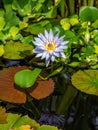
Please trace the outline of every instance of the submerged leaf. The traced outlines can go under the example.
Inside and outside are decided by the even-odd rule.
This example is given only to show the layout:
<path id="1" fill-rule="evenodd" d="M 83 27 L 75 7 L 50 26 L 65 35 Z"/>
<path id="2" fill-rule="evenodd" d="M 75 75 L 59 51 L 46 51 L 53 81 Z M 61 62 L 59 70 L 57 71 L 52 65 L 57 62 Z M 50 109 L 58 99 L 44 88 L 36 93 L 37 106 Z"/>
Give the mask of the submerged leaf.
<path id="1" fill-rule="evenodd" d="M 83 70 L 85 71 L 80 70 L 79 71 L 75 73 L 72 75 L 72 80 L 71 78 L 72 83 L 75 87 L 81 91 L 86 93 L 89 94 L 98 95 L 98 70 Z"/>

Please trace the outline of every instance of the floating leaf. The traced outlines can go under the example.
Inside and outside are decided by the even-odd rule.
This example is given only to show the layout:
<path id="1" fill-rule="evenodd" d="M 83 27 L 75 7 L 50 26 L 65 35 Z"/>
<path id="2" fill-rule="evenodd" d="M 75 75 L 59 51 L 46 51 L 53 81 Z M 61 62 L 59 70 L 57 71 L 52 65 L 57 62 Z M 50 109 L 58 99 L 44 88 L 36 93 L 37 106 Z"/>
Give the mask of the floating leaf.
<path id="1" fill-rule="evenodd" d="M 19 21 L 19 17 L 16 16 L 16 13 L 11 10 L 5 14 L 5 19 L 6 25 L 5 29 L 9 29 L 10 27 L 18 25 L 20 20 Z"/>
<path id="2" fill-rule="evenodd" d="M 22 126 L 29 126 L 37 128 L 39 128 L 40 125 L 34 120 L 30 118 L 26 115 L 27 116 L 23 116 L 16 114 L 8 113 L 7 119 L 7 123 L 5 124 L 0 124 L 0 130 L 25 130 L 25 129 L 17 129 L 20 128 L 25 128 Z M 29 130 L 27 128 L 26 130 Z"/>
<path id="3" fill-rule="evenodd" d="M 22 89 L 15 85 L 14 80 L 14 75 L 18 72 L 25 69 L 29 69 L 29 67 L 23 66 L 20 66 L 16 67 L 12 67 L 6 68 L 2 70 L 0 70 L 0 99 L 1 99 L 5 101 L 16 103 L 25 103 L 26 99 L 26 95 L 24 89 Z M 46 97 L 50 95 L 53 92 L 54 88 L 54 83 L 52 79 L 46 80 L 44 81 L 40 79 L 38 79 L 34 85 L 34 87 L 27 90 L 29 94 L 33 97 L 37 99 L 41 99 Z"/>
<path id="4" fill-rule="evenodd" d="M 25 66 L 21 66 L 23 67 L 11 67 L 1 70 L 0 71 L 0 99 L 3 99 L 1 100 L 17 103 L 24 103 L 26 100 L 26 96 L 24 90 L 17 88 L 14 84 L 14 77 L 15 73 L 19 71 L 28 68 Z"/>
<path id="5" fill-rule="evenodd" d="M 44 29 L 40 24 L 36 23 L 37 24 L 32 24 L 28 26 L 28 28 L 24 31 L 29 32 L 32 34 L 35 34 L 36 36 L 39 32 L 43 33 L 44 31 Z"/>
<path id="6" fill-rule="evenodd" d="M 58 128 L 54 126 L 44 125 L 43 125 L 36 130 L 58 130 Z"/>
<path id="7" fill-rule="evenodd" d="M 81 8 L 79 14 L 80 20 L 85 21 L 94 21 L 98 19 L 98 9 L 96 7 L 90 6 L 85 6 Z"/>
<path id="8" fill-rule="evenodd" d="M 28 88 L 34 85 L 35 82 L 41 71 L 41 69 L 37 68 L 33 69 L 35 70 L 31 70 L 27 69 L 17 72 L 14 77 L 14 80 L 17 85 L 22 88 Z"/>
<path id="9" fill-rule="evenodd" d="M 38 81 L 37 79 L 37 83 L 35 85 L 36 87 L 35 88 L 31 88 L 27 89 L 27 91 L 30 95 L 36 99 L 39 99 L 37 100 L 42 99 L 48 96 L 53 92 L 54 88 L 54 83 L 52 79 L 44 80 L 39 79 Z"/>
<path id="10" fill-rule="evenodd" d="M 26 56 L 25 55 L 21 55 L 21 53 L 25 51 L 29 51 L 28 55 L 29 54 L 33 54 L 32 53 L 33 46 L 29 44 L 22 44 L 24 43 L 9 41 L 11 42 L 7 42 L 4 48 L 5 52 L 4 54 L 4 58 L 9 59 L 15 60 L 16 59 L 22 59 Z"/>
<path id="11" fill-rule="evenodd" d="M 0 107 L 0 124 L 4 124 L 7 123 L 7 119 L 6 121 L 7 117 L 7 114 L 5 108 Z"/>
<path id="12" fill-rule="evenodd" d="M 81 91 L 86 93 L 89 94 L 98 95 L 98 70 L 83 70 L 85 71 L 80 70 L 79 71 L 75 73 L 72 75 L 72 80 L 71 78 L 72 83 L 75 87 Z"/>

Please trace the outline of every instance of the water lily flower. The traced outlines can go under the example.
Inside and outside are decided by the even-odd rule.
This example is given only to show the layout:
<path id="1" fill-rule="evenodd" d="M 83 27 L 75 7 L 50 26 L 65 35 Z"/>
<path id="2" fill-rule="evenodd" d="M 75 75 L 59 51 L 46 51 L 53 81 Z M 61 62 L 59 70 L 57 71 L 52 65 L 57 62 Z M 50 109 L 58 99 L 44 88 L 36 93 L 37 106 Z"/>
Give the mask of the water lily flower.
<path id="1" fill-rule="evenodd" d="M 48 31 L 45 30 L 44 34 L 40 33 L 39 35 L 38 33 L 38 37 L 35 37 L 34 42 L 33 42 L 36 46 L 34 50 L 33 51 L 35 54 L 36 52 L 36 57 L 41 57 L 41 59 L 45 59 L 46 64 L 46 68 L 49 64 L 51 60 L 52 62 L 54 61 L 56 57 L 61 57 L 66 58 L 66 55 L 64 53 L 64 49 L 68 47 L 65 45 L 69 42 L 68 41 L 64 41 L 64 36 L 60 37 L 59 36 L 58 32 L 56 35 L 54 35 L 52 30 L 50 28 L 49 34 Z"/>
<path id="2" fill-rule="evenodd" d="M 42 125 L 50 125 L 57 126 L 59 128 L 63 127 L 64 121 L 65 123 L 64 115 L 58 115 L 53 112 L 51 112 L 47 109 L 43 112 L 42 113 L 40 119 L 37 121 Z"/>

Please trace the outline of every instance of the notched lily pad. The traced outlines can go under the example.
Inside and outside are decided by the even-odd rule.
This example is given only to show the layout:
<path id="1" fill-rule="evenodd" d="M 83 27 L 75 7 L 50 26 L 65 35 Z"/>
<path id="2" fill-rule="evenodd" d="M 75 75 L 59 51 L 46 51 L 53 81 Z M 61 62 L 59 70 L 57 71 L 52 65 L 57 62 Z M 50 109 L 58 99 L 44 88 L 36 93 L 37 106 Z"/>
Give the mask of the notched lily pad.
<path id="1" fill-rule="evenodd" d="M 14 81 L 14 77 L 16 73 L 22 70 L 26 69 L 30 69 L 29 67 L 25 66 L 18 66 L 16 67 L 12 67 L 6 68 L 2 70 L 0 70 L 0 99 L 4 100 L 5 101 L 16 103 L 25 103 L 26 101 L 26 94 L 24 89 L 20 88 L 16 85 L 15 85 Z M 36 82 L 33 87 L 32 89 L 32 87 L 29 89 L 27 89 L 28 93 L 33 97 L 37 99 L 41 99 L 46 97 L 50 95 L 53 92 L 54 88 L 54 83 L 52 79 L 45 80 L 37 79 L 36 78 Z"/>
<path id="2" fill-rule="evenodd" d="M 4 100 L 5 101 L 17 103 L 25 103 L 26 99 L 26 96 L 24 90 L 20 89 L 21 88 L 17 89 L 18 88 L 14 86 L 14 77 L 15 73 L 19 71 L 28 68 L 25 66 L 21 66 L 23 67 L 11 67 L 1 70 L 0 71 L 0 99 Z"/>
<path id="3" fill-rule="evenodd" d="M 44 98 L 48 96 L 53 92 L 54 88 L 54 81 L 52 79 L 44 80 L 38 79 L 35 85 L 35 88 L 31 88 L 27 89 L 27 91 L 30 95 L 36 99 L 39 99 L 37 100 Z"/>
<path id="4" fill-rule="evenodd" d="M 4 58 L 8 59 L 15 60 L 23 59 L 26 55 L 24 54 L 23 56 L 23 53 L 25 53 L 25 51 L 29 51 L 28 54 L 31 55 L 32 54 L 33 46 L 29 44 L 24 44 L 19 42 L 15 42 L 9 41 L 11 42 L 7 42 L 4 48 L 5 52 L 4 53 Z"/>
<path id="5" fill-rule="evenodd" d="M 98 70 L 83 70 L 85 71 L 80 70 L 79 71 L 72 75 L 72 79 L 71 80 L 73 85 L 79 90 L 88 94 L 97 95 L 98 95 Z"/>

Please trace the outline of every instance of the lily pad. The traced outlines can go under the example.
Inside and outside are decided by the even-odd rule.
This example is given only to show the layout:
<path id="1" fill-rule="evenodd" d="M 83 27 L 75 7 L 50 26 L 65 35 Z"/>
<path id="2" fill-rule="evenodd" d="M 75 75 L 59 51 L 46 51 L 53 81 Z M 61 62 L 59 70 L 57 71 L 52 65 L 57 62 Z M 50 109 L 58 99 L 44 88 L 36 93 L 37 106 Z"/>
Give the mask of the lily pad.
<path id="1" fill-rule="evenodd" d="M 4 48 L 5 52 L 4 53 L 4 58 L 8 59 L 15 60 L 23 59 L 26 55 L 27 54 L 23 55 L 20 54 L 26 52 L 24 51 L 29 51 L 28 54 L 31 55 L 32 54 L 33 46 L 29 44 L 22 44 L 24 43 L 9 41 L 11 42 L 7 42 Z"/>
<path id="2" fill-rule="evenodd" d="M 79 12 L 79 16 L 80 20 L 85 21 L 94 21 L 98 19 L 98 9 L 95 7 L 89 6 L 85 6 L 81 8 Z"/>
<path id="3" fill-rule="evenodd" d="M 84 71 L 80 70 L 79 71 L 75 73 L 72 75 L 72 79 L 71 80 L 73 85 L 79 90 L 88 94 L 97 95 L 98 95 L 98 70 L 82 70 Z"/>
<path id="4" fill-rule="evenodd" d="M 25 69 L 30 69 L 29 67 L 25 66 L 18 66 L 16 67 L 12 67 L 6 68 L 2 70 L 0 70 L 0 99 L 1 99 L 5 101 L 16 103 L 25 103 L 26 101 L 26 94 L 24 89 L 20 88 L 16 85 L 15 86 L 14 79 L 14 75 L 18 72 Z M 53 92 L 54 88 L 54 83 L 52 79 L 44 80 L 46 81 L 39 79 L 37 79 L 36 84 L 35 82 L 33 89 L 32 87 L 29 89 L 27 89 L 28 93 L 29 94 L 33 97 L 37 99 L 41 99 L 46 97 L 50 95 Z"/>
<path id="5" fill-rule="evenodd" d="M 54 90 L 54 83 L 52 79 L 44 80 L 38 79 L 35 85 L 35 88 L 31 88 L 27 89 L 27 91 L 30 95 L 36 99 L 38 99 L 38 100 L 46 97 L 50 95 Z M 37 87 L 36 88 L 36 86 L 37 86 Z"/>

